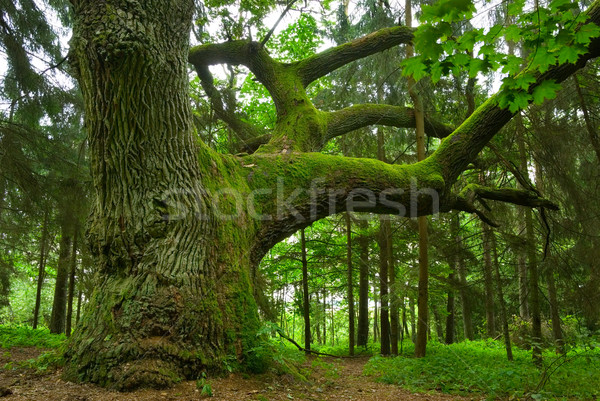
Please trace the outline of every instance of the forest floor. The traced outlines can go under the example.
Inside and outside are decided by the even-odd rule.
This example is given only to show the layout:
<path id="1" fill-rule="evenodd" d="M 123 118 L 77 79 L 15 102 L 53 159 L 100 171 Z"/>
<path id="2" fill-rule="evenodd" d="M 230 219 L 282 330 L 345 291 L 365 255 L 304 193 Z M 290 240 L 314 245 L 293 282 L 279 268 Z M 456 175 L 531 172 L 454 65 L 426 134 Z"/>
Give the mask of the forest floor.
<path id="1" fill-rule="evenodd" d="M 372 401 L 404 400 L 411 401 L 473 400 L 480 398 L 467 398 L 436 393 L 428 394 L 416 394 L 396 386 L 376 382 L 376 378 L 363 375 L 363 368 L 369 357 L 347 358 L 309 358 L 301 368 L 308 381 L 304 381 L 290 374 L 279 375 L 273 374 L 251 375 L 236 373 L 222 378 L 210 378 L 206 380 L 212 390 L 212 399 L 202 394 L 195 381 L 185 381 L 168 390 L 140 390 L 128 393 L 119 393 L 89 384 L 76 384 L 62 380 L 60 370 L 42 374 L 31 368 L 23 367 L 22 362 L 38 357 L 43 350 L 35 347 L 21 348 L 15 347 L 9 350 L 0 350 L 0 391 L 0 398 L 8 400 L 79 401 L 89 401 L 196 400 L 203 399 L 241 401 L 245 400 L 260 401 L 306 400 L 317 401 L 359 400 Z M 8 363 L 13 369 L 6 369 Z"/>

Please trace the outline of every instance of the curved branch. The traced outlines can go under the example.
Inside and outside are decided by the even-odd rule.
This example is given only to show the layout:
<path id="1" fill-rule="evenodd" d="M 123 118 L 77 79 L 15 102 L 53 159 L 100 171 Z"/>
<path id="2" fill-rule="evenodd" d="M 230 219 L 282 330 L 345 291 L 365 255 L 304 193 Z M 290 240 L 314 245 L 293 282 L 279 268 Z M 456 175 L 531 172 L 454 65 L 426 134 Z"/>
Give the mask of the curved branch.
<path id="1" fill-rule="evenodd" d="M 252 251 L 253 259 L 258 260 L 275 244 L 298 230 L 324 217 L 343 211 L 401 215 L 414 217 L 450 210 L 451 205 L 444 200 L 444 182 L 439 172 L 441 167 L 428 160 L 410 165 L 392 165 L 376 160 L 324 155 L 319 153 L 257 154 L 243 158 L 246 178 L 250 191 L 248 198 L 249 216 L 259 221 L 260 231 Z"/>
<path id="2" fill-rule="evenodd" d="M 245 144 L 252 139 L 264 135 L 264 132 L 257 127 L 241 119 L 234 110 L 230 110 L 225 108 L 223 100 L 220 93 L 213 83 L 213 77 L 206 65 L 199 65 L 196 68 L 202 87 L 209 98 L 213 109 L 218 118 L 225 122 L 238 136 L 241 141 Z"/>
<path id="3" fill-rule="evenodd" d="M 297 69 L 302 79 L 302 83 L 306 86 L 315 80 L 326 75 L 339 68 L 353 61 L 381 52 L 398 45 L 412 42 L 414 29 L 403 26 L 395 26 L 397 27 L 385 28 L 358 39 L 324 51 L 293 64 Z"/>
<path id="4" fill-rule="evenodd" d="M 281 79 L 288 71 L 285 65 L 271 58 L 264 46 L 257 42 L 246 40 L 238 40 L 214 44 L 207 44 L 196 46 L 191 49 L 187 60 L 197 68 L 204 66 L 219 64 L 240 65 L 246 66 L 266 88 L 270 93 L 277 105 L 285 96 L 285 92 L 279 83 Z"/>
<path id="5" fill-rule="evenodd" d="M 391 126 L 401 128 L 414 128 L 416 123 L 413 108 L 381 104 L 362 104 L 360 105 L 355 105 L 333 112 L 327 113 L 327 135 L 325 139 L 329 140 L 333 138 L 363 127 L 371 125 L 380 125 Z M 431 119 L 425 119 L 425 130 L 428 136 L 432 137 L 443 138 L 448 136 L 452 133 L 453 129 L 446 125 Z"/>

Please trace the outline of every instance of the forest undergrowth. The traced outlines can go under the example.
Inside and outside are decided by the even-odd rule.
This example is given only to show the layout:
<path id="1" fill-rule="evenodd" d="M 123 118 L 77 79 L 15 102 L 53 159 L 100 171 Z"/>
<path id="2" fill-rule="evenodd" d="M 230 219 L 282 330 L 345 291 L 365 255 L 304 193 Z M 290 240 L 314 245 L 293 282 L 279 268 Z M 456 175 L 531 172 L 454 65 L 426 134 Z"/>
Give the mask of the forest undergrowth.
<path id="1" fill-rule="evenodd" d="M 316 351 L 340 356 L 340 358 L 307 356 L 285 340 L 272 337 L 253 352 L 264 354 L 265 365 L 253 367 L 255 371 L 240 371 L 232 365 L 226 367 L 226 375 L 211 377 L 204 375 L 194 382 L 185 382 L 168 391 L 142 390 L 126 394 L 113 392 L 91 385 L 78 385 L 60 380 L 62 360 L 61 353 L 66 336 L 50 334 L 46 329 L 33 330 L 26 327 L 0 326 L 0 394 L 18 399 L 36 399 L 44 390 L 53 399 L 85 400 L 108 399 L 184 399 L 191 394 L 198 398 L 263 400 L 294 399 L 352 399 L 359 400 L 382 399 L 427 399 L 584 400 L 597 399 L 600 395 L 600 351 L 594 341 L 587 341 L 585 346 L 571 347 L 562 356 L 549 349 L 545 351 L 543 368 L 539 369 L 531 363 L 531 352 L 523 349 L 514 349 L 514 361 L 507 361 L 502 342 L 493 340 L 471 341 L 448 345 L 431 342 L 426 358 L 413 358 L 414 346 L 410 340 L 403 341 L 401 355 L 396 357 L 377 356 L 378 344 L 371 343 L 365 348 L 357 349 L 357 355 L 352 358 L 346 357 L 347 344 L 316 347 Z M 68 394 L 77 393 L 78 389 L 90 396 L 75 398 Z M 30 392 L 18 391 L 26 387 Z"/>

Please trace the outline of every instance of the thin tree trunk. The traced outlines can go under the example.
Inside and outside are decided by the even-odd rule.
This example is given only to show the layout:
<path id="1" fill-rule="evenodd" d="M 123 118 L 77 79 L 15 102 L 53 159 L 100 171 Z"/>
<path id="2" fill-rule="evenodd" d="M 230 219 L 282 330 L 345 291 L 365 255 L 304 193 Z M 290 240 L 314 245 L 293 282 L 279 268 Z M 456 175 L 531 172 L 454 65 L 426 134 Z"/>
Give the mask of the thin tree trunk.
<path id="1" fill-rule="evenodd" d="M 494 300 L 492 264 L 491 245 L 491 231 L 487 224 L 482 222 L 482 230 L 483 252 L 484 264 L 483 262 L 484 274 L 485 300 L 486 316 L 486 333 L 488 338 L 494 338 L 496 334 L 495 321 Z"/>
<path id="2" fill-rule="evenodd" d="M 358 328 L 357 345 L 365 347 L 367 346 L 369 333 L 369 241 L 367 236 L 360 236 L 358 239 L 360 253 L 359 292 L 359 303 Z"/>
<path id="3" fill-rule="evenodd" d="M 462 238 L 459 231 L 460 229 L 460 217 L 458 213 L 452 218 L 451 228 L 453 237 L 455 238 L 456 248 L 456 266 L 460 285 L 459 292 L 461 303 L 463 322 L 464 337 L 467 339 L 472 341 L 474 337 L 472 317 L 471 299 L 466 277 L 466 270 L 462 253 Z"/>
<path id="4" fill-rule="evenodd" d="M 600 163 L 600 139 L 598 138 L 598 134 L 594 128 L 591 120 L 589 114 L 588 108 L 579 83 L 579 79 L 577 74 L 573 75 L 573 79 L 583 115 L 590 141 L 595 152 L 599 163 Z"/>
<path id="5" fill-rule="evenodd" d="M 378 276 L 377 273 L 374 277 L 373 289 L 374 307 L 373 333 L 373 341 L 378 343 L 379 339 L 379 316 L 378 303 L 377 282 L 376 283 Z"/>
<path id="6" fill-rule="evenodd" d="M 394 261 L 395 261 L 393 251 L 393 239 L 391 227 L 387 243 L 388 256 L 389 280 L 389 297 L 390 331 L 391 353 L 393 355 L 398 355 L 399 329 L 399 318 L 398 301 L 396 283 L 396 269 Z"/>
<path id="7" fill-rule="evenodd" d="M 354 300 L 353 277 L 352 252 L 351 225 L 351 217 L 349 213 L 345 213 L 346 221 L 347 249 L 347 290 L 349 333 L 349 355 L 354 356 L 355 336 L 355 323 Z"/>
<path id="8" fill-rule="evenodd" d="M 310 304 L 309 292 L 308 283 L 308 271 L 306 249 L 305 230 L 301 228 L 301 247 L 302 269 L 302 277 L 303 299 L 304 328 L 305 349 L 306 354 L 309 355 L 311 348 Z"/>
<path id="9" fill-rule="evenodd" d="M 419 241 L 419 272 L 418 295 L 418 318 L 417 337 L 415 347 L 415 357 L 424 357 L 426 354 L 428 323 L 429 319 L 428 314 L 428 279 L 429 275 L 428 270 L 428 241 L 427 218 L 421 215 L 418 219 Z M 425 143 L 424 120 L 423 105 L 420 97 L 415 89 L 416 82 L 412 77 L 408 77 L 408 91 L 413 103 L 416 125 L 417 160 L 421 161 L 425 159 Z M 406 26 L 412 27 L 412 4 L 411 0 L 406 0 L 405 6 Z M 406 45 L 406 58 L 414 57 L 414 50 L 412 45 Z"/>
<path id="10" fill-rule="evenodd" d="M 57 334 L 64 333 L 66 320 L 67 298 L 69 271 L 69 263 L 71 259 L 72 243 L 71 228 L 64 223 L 61 229 L 61 239 L 59 245 L 59 255 L 53 303 L 49 332 Z"/>
<path id="11" fill-rule="evenodd" d="M 78 237 L 78 233 L 76 228 L 73 235 L 73 245 L 71 253 L 70 270 L 68 287 L 67 304 L 66 322 L 65 333 L 67 337 L 70 337 L 72 329 L 73 307 L 73 303 L 75 287 L 75 281 L 77 266 L 77 259 Z"/>
<path id="12" fill-rule="evenodd" d="M 323 289 L 323 343 L 326 344 L 327 342 L 327 293 L 325 289 Z"/>
<path id="13" fill-rule="evenodd" d="M 409 298 L 409 305 L 411 317 L 411 341 L 416 344 L 416 318 L 415 303 L 413 297 Z"/>
<path id="14" fill-rule="evenodd" d="M 391 351 L 390 342 L 390 326 L 388 300 L 388 273 L 389 269 L 388 264 L 388 245 L 390 228 L 389 221 L 386 217 L 382 216 L 380 218 L 379 247 L 380 247 L 380 270 L 379 268 L 380 308 L 380 353 L 383 355 L 389 355 Z"/>
<path id="15" fill-rule="evenodd" d="M 521 249 L 518 249 L 518 254 L 517 258 L 518 270 L 519 298 L 519 315 L 522 320 L 528 320 L 529 318 L 528 290 L 527 269 L 527 266 L 525 248 Z"/>
<path id="16" fill-rule="evenodd" d="M 321 345 L 323 344 L 321 336 L 321 322 L 319 318 L 318 320 L 318 315 L 316 315 L 315 317 L 314 315 L 316 322 L 317 320 L 315 327 L 315 331 L 317 335 L 317 342 L 320 346 Z M 316 290 L 315 293 L 315 311 L 318 311 L 320 314 L 320 298 L 319 296 L 320 290 Z"/>
<path id="17" fill-rule="evenodd" d="M 563 334 L 561 325 L 558 300 L 553 270 L 546 261 L 545 266 L 544 273 L 548 287 L 548 298 L 549 298 L 552 327 L 553 338 L 556 348 L 556 352 L 561 354 L 565 353 Z M 542 167 L 536 163 L 536 185 L 539 191 L 543 193 L 544 191 L 544 184 L 542 171 Z M 550 257 L 551 249 L 548 249 L 545 258 L 547 261 Z M 577 76 L 573 77 L 578 87 Z M 583 106 L 585 104 L 582 99 Z M 579 89 L 580 96 L 582 96 Z"/>
<path id="18" fill-rule="evenodd" d="M 526 209 L 526 225 L 527 245 L 528 253 L 529 289 L 532 325 L 532 358 L 537 367 L 541 367 L 542 363 L 542 353 L 541 312 L 541 308 L 539 296 L 539 284 L 538 269 L 533 222 L 532 210 Z"/>
<path id="19" fill-rule="evenodd" d="M 542 351 L 541 344 L 542 340 L 541 325 L 541 310 L 539 288 L 539 277 L 535 234 L 533 220 L 533 214 L 531 209 L 527 207 L 521 207 L 524 213 L 525 219 L 525 228 L 527 263 L 529 305 L 531 315 L 532 327 L 532 358 L 537 367 L 541 367 L 542 363 Z M 517 139 L 517 144 L 519 152 L 521 173 L 526 176 L 528 173 L 528 161 L 525 146 L 524 133 L 525 133 L 522 116 L 518 113 L 517 117 L 517 129 L 516 133 Z"/>
<path id="20" fill-rule="evenodd" d="M 77 306 L 76 315 L 76 327 L 79 323 L 81 314 L 81 308 L 83 295 L 83 291 L 80 283 L 78 290 Z"/>
<path id="21" fill-rule="evenodd" d="M 46 254 L 46 245 L 48 238 L 48 211 L 45 209 L 44 214 L 40 244 L 40 253 L 38 267 L 38 273 L 36 293 L 36 298 L 33 315 L 33 329 L 37 329 L 38 325 L 40 307 L 41 305 L 41 294 L 44 281 L 45 277 L 45 267 L 47 255 Z"/>
<path id="22" fill-rule="evenodd" d="M 440 343 L 444 338 L 444 333 L 442 324 L 442 320 L 440 314 L 438 310 L 434 305 L 432 308 L 435 322 L 436 333 L 437 339 Z"/>
<path id="23" fill-rule="evenodd" d="M 331 295 L 331 330 L 330 328 L 331 333 L 331 337 L 332 343 L 331 342 L 332 347 L 335 346 L 335 329 L 334 310 L 334 296 L 333 292 L 329 295 Z"/>
<path id="24" fill-rule="evenodd" d="M 500 309 L 500 314 L 502 325 L 502 329 L 506 352 L 508 361 L 513 361 L 513 356 L 508 321 L 508 316 L 504 296 L 497 252 L 497 246 L 495 233 L 492 231 L 491 235 L 492 247 L 494 259 L 494 267 L 495 279 L 498 297 L 498 301 Z"/>
<path id="25" fill-rule="evenodd" d="M 444 340 L 446 344 L 451 344 L 454 342 L 455 320 L 454 303 L 455 305 L 454 289 L 449 287 L 448 292 L 446 310 L 446 325 L 445 338 Z M 453 272 L 448 275 L 449 282 L 454 282 L 455 277 L 455 273 Z M 453 266 L 453 271 L 455 268 Z"/>

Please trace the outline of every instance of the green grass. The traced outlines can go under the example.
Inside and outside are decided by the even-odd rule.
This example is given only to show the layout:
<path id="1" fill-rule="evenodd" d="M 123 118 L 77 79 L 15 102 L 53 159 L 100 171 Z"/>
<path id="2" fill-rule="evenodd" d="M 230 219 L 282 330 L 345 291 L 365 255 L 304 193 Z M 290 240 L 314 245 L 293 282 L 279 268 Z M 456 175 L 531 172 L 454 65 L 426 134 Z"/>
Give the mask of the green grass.
<path id="1" fill-rule="evenodd" d="M 428 391 L 435 390 L 453 394 L 486 396 L 490 399 L 499 398 L 519 398 L 528 396 L 534 399 L 595 399 L 600 396 L 600 349 L 590 350 L 575 349 L 570 351 L 564 359 L 549 351 L 544 354 L 544 369 L 537 370 L 531 362 L 531 352 L 513 348 L 515 359 L 512 363 L 507 360 L 502 343 L 491 341 L 475 341 L 456 344 L 448 346 L 437 343 L 429 343 L 426 358 L 416 359 L 411 356 L 415 346 L 405 343 L 405 356 L 391 358 L 373 357 L 365 367 L 365 374 L 378 376 L 381 381 L 392 384 L 397 384 L 414 391 Z"/>
<path id="2" fill-rule="evenodd" d="M 39 329 L 33 330 L 32 328 L 24 326 L 0 326 L 0 347 L 2 348 L 9 349 L 13 347 L 29 347 L 52 348 L 58 348 L 63 345 L 66 339 L 65 335 L 61 335 L 51 334 L 48 329 Z"/>

